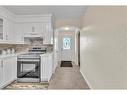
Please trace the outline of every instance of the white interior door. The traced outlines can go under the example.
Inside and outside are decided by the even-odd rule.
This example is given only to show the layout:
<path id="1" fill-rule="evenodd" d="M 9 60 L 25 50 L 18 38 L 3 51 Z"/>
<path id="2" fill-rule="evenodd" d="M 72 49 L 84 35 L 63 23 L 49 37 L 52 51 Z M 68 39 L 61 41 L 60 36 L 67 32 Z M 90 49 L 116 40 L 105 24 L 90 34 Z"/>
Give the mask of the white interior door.
<path id="1" fill-rule="evenodd" d="M 60 61 L 73 61 L 75 56 L 75 40 L 74 37 L 75 39 L 74 33 L 70 32 L 66 33 L 68 32 L 61 32 L 59 36 L 59 45 L 60 57 Z"/>

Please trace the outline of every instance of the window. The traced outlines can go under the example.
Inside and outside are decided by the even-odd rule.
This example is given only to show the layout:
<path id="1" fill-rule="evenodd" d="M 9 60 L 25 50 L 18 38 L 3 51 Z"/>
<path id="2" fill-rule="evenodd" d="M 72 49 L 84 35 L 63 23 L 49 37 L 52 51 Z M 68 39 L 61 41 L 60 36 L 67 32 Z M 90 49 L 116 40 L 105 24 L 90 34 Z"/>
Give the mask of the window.
<path id="1" fill-rule="evenodd" d="M 70 49 L 70 40 L 72 39 L 68 38 L 63 38 L 63 49 Z"/>

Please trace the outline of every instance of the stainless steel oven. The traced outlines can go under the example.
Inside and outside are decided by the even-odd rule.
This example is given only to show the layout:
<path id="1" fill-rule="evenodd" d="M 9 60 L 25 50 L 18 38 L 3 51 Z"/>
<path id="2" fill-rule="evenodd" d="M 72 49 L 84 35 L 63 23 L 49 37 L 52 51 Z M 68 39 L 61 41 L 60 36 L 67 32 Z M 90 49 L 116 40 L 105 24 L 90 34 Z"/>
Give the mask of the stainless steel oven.
<path id="1" fill-rule="evenodd" d="M 40 75 L 41 65 L 40 54 L 42 54 L 46 52 L 47 51 L 39 47 L 34 47 L 30 49 L 29 48 L 28 53 L 22 54 L 18 56 L 17 61 L 18 65 L 17 63 L 17 73 L 18 81 L 23 82 L 40 82 Z"/>
<path id="2" fill-rule="evenodd" d="M 40 68 L 41 70 L 40 65 L 40 58 L 38 54 L 38 56 L 36 55 L 31 54 L 33 55 L 29 54 L 31 55 L 28 54 L 24 54 L 19 56 L 18 55 L 18 60 L 17 61 L 18 65 L 17 66 L 17 77 L 21 80 L 22 79 L 23 80 L 27 79 L 26 80 L 30 79 L 28 80 L 32 79 L 36 80 L 38 83 L 40 80 Z"/>

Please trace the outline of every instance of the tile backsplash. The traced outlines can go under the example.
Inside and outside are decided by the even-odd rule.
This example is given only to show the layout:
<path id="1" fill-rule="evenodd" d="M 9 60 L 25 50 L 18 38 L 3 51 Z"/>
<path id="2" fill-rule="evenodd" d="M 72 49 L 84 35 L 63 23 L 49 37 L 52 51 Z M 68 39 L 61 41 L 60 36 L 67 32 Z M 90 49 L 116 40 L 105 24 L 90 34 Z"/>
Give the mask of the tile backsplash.
<path id="1" fill-rule="evenodd" d="M 49 44 L 43 44 L 43 38 L 37 37 L 32 37 L 34 38 L 30 37 L 26 37 L 25 39 L 24 37 L 24 40 L 26 44 L 0 44 L 0 51 L 4 50 L 5 52 L 11 49 L 11 50 L 14 49 L 15 53 L 19 53 L 22 52 L 20 53 L 24 52 L 24 53 L 28 51 L 29 48 L 34 47 L 44 47 L 45 48 L 47 52 L 52 52 L 53 50 L 53 45 Z"/>
<path id="2" fill-rule="evenodd" d="M 18 45 L 6 44 L 0 44 L 0 51 L 4 50 L 7 51 L 8 49 L 12 49 L 10 50 L 14 49 L 15 53 L 22 52 L 24 49 L 25 51 L 27 47 L 28 49 L 28 45 Z"/>
<path id="3" fill-rule="evenodd" d="M 0 44 L 0 51 L 4 50 L 7 51 L 9 49 L 14 49 L 15 51 L 15 53 L 24 53 L 28 51 L 28 48 L 35 47 L 34 45 L 21 45 L 17 44 L 19 45 L 6 44 Z M 53 50 L 53 45 L 48 44 L 46 45 L 40 45 L 37 47 L 42 47 L 46 48 L 47 52 L 52 52 Z"/>

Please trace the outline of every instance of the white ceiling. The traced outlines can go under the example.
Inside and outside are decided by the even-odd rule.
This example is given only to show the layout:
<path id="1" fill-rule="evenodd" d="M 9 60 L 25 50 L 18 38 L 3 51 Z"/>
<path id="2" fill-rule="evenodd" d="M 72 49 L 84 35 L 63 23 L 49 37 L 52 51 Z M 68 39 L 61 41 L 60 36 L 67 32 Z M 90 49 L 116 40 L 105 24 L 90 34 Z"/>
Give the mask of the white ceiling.
<path id="1" fill-rule="evenodd" d="M 80 18 L 84 13 L 87 7 L 85 6 L 3 6 L 6 8 L 10 11 L 14 13 L 14 14 L 21 15 L 32 15 L 47 14 L 52 14 L 56 17 L 54 18 L 62 19 L 64 18 L 69 19 Z"/>

